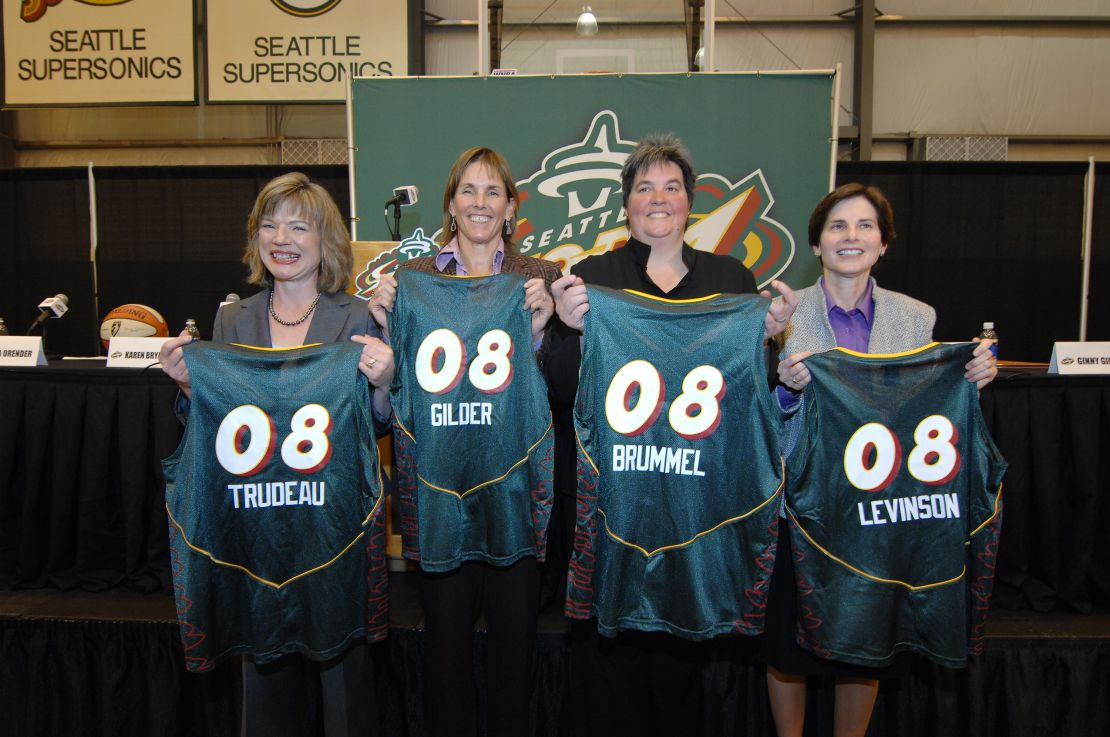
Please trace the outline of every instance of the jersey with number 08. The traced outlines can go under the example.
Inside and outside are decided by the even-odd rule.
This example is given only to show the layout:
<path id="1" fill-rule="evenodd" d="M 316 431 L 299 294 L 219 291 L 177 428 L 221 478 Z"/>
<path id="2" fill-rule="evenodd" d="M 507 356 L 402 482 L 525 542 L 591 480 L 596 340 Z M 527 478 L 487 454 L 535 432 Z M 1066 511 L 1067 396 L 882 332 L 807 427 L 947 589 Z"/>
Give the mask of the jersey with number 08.
<path id="1" fill-rule="evenodd" d="M 963 666 L 968 652 L 978 651 L 991 594 L 1001 519 L 1001 480 L 1006 465 L 986 430 L 975 385 L 963 377 L 974 344 L 933 344 L 900 354 L 860 354 L 840 348 L 805 359 L 813 380 L 804 392 L 804 431 L 788 462 L 787 508 L 795 555 L 798 604 L 797 640 L 800 644 L 821 657 L 868 666 L 886 666 L 899 651 L 914 651 L 948 667 Z"/>
<path id="2" fill-rule="evenodd" d="M 530 312 L 524 308 L 524 276 L 506 273 L 483 277 L 459 277 L 400 268 L 397 274 L 398 290 L 389 325 L 397 368 L 391 393 L 395 416 L 394 442 L 404 555 L 428 572 L 446 572 L 472 559 L 504 567 L 530 555 L 543 561 L 552 500 L 553 436 L 547 389 L 533 353 Z"/>
<path id="3" fill-rule="evenodd" d="M 387 631 L 387 569 L 384 553 L 384 520 L 378 456 L 373 434 L 368 383 L 357 367 L 362 345 L 346 342 L 289 349 L 267 349 L 197 342 L 183 349 L 192 384 L 192 406 L 184 437 L 175 453 L 163 462 L 176 602 L 187 667 L 198 672 L 209 669 L 225 656 L 245 651 L 261 664 L 293 651 L 318 660 L 333 658 L 357 638 L 382 639 Z"/>
<path id="4" fill-rule="evenodd" d="M 763 348 L 764 318 L 770 302 L 755 295 L 721 295 L 678 301 L 590 286 L 574 420 L 578 443 L 578 513 L 573 554 L 568 579 L 567 616 L 597 619 L 598 631 L 609 636 L 623 629 L 669 632 L 692 640 L 728 633 L 761 633 L 773 556 L 782 477 L 779 443 L 780 423 L 768 389 Z"/>

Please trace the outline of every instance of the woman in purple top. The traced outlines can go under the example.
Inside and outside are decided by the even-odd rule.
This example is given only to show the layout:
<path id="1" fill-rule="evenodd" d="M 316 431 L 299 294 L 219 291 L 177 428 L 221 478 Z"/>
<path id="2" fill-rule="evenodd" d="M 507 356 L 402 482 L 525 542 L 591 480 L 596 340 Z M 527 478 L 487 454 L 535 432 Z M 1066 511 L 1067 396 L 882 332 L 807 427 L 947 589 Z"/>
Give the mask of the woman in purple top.
<path id="1" fill-rule="evenodd" d="M 803 361 L 813 353 L 841 347 L 864 353 L 893 353 L 911 350 L 931 341 L 935 315 L 933 308 L 908 296 L 880 288 L 869 274 L 894 237 L 892 210 L 884 194 L 875 187 L 854 183 L 841 186 L 821 200 L 809 218 L 808 235 L 813 252 L 822 262 L 823 275 L 814 286 L 796 291 L 798 306 L 781 338 L 778 397 L 785 414 L 794 412 L 811 376 Z M 785 526 L 780 522 L 780 544 L 771 583 L 764 648 L 768 669 L 767 680 L 772 712 L 779 737 L 801 737 L 804 724 L 806 675 L 836 677 L 834 737 L 864 736 L 877 695 L 879 678 L 890 670 L 843 664 L 821 659 L 800 648 L 793 639 L 796 614 L 792 553 Z M 994 378 L 998 371 L 987 340 L 976 346 L 964 376 L 981 388 Z"/>

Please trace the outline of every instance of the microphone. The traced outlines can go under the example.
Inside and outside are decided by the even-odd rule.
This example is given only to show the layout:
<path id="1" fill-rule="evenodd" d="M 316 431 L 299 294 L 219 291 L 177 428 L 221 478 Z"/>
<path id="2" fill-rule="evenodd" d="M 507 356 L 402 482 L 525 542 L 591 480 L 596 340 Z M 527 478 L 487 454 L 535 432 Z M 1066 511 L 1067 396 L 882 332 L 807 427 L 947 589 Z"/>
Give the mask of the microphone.
<path id="1" fill-rule="evenodd" d="M 49 297 L 43 300 L 38 306 L 40 313 L 27 330 L 25 334 L 29 335 L 49 318 L 59 318 L 67 312 L 68 308 L 68 296 L 61 292 L 53 297 Z"/>
<path id="2" fill-rule="evenodd" d="M 229 293 L 220 304 L 220 308 L 228 305 L 234 302 L 240 301 L 240 296 L 236 293 Z"/>
<path id="3" fill-rule="evenodd" d="M 393 197 L 385 203 L 385 209 L 395 205 L 406 206 L 417 205 L 419 193 L 418 187 L 413 185 L 406 185 L 399 187 L 393 189 Z"/>

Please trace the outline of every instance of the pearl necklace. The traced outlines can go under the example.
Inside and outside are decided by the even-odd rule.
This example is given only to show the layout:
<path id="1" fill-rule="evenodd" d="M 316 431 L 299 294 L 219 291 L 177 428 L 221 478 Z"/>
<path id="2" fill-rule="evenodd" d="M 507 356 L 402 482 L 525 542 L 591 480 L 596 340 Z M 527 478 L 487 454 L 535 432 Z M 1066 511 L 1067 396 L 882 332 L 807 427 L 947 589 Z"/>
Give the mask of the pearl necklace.
<path id="1" fill-rule="evenodd" d="M 272 318 L 281 325 L 289 327 L 298 325 L 306 321 L 312 314 L 316 308 L 321 295 L 319 291 L 306 311 L 299 319 L 291 321 L 287 321 L 280 318 L 277 314 L 274 308 L 274 293 L 272 289 L 269 296 L 269 313 Z"/>

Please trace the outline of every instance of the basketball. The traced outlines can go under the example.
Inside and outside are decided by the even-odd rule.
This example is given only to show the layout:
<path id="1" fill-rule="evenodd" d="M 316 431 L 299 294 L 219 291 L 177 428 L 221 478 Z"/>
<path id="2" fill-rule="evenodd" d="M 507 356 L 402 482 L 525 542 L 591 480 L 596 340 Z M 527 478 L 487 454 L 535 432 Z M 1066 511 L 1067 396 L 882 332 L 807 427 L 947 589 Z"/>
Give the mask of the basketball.
<path id="1" fill-rule="evenodd" d="M 168 325 L 160 313 L 147 305 L 139 304 L 124 304 L 113 309 L 105 315 L 100 328 L 100 334 L 104 347 L 107 348 L 112 337 L 161 337 L 168 336 Z"/>

